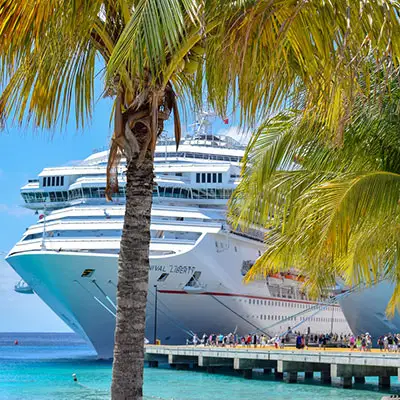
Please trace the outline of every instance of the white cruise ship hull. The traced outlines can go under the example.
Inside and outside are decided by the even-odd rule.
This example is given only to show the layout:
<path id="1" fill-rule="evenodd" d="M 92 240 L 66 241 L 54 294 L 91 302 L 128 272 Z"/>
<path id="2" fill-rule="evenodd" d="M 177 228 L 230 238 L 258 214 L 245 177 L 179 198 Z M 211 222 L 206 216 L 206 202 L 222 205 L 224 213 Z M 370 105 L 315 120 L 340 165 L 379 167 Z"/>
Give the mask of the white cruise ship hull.
<path id="1" fill-rule="evenodd" d="M 397 310 L 393 318 L 387 318 L 385 311 L 394 289 L 394 285 L 390 282 L 386 280 L 374 286 L 353 292 L 347 296 L 340 299 L 340 305 L 352 331 L 357 335 L 369 332 L 375 340 L 380 336 L 389 333 L 398 333 L 400 330 L 400 316 Z"/>
<path id="2" fill-rule="evenodd" d="M 243 284 L 243 261 L 256 259 L 262 250 L 262 244 L 236 235 L 220 234 L 205 234 L 191 250 L 170 256 L 150 257 L 150 266 L 146 321 L 146 337 L 153 342 L 155 285 L 158 291 L 157 336 L 163 344 L 184 344 L 192 332 L 203 334 L 236 332 L 242 336 L 264 327 L 266 333 L 272 335 L 285 332 L 289 328 L 302 324 L 295 329 L 305 333 L 308 329 L 313 333 L 349 333 L 350 331 L 339 306 L 332 305 L 320 311 L 308 321 L 301 322 L 304 317 L 299 316 L 288 322 L 285 318 L 304 311 L 315 304 L 304 297 L 289 298 L 270 294 L 270 281 L 298 290 L 299 283 L 282 278 L 259 281 L 248 285 Z M 14 269 L 53 310 L 65 322 L 92 345 L 100 358 L 111 358 L 113 353 L 118 255 L 44 250 L 17 253 L 10 255 L 7 260 Z M 200 272 L 199 286 L 187 286 L 195 271 Z M 85 270 L 94 270 L 90 276 L 81 276 Z M 165 280 L 159 281 L 163 273 L 168 275 Z"/>

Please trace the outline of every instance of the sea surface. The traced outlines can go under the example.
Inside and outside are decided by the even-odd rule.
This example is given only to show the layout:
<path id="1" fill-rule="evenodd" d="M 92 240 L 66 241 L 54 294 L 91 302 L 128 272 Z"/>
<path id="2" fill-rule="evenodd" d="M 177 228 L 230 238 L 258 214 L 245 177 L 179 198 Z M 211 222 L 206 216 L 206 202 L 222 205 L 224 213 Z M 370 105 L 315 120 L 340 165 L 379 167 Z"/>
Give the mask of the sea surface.
<path id="1" fill-rule="evenodd" d="M 99 361 L 95 360 L 92 350 L 75 334 L 44 334 L 8 333 L 0 335 L 0 400 L 79 400 L 84 399 L 101 400 L 110 398 L 111 370 L 111 362 Z M 377 379 L 368 379 L 366 384 L 350 390 L 320 384 L 317 377 L 313 384 L 305 383 L 291 384 L 276 382 L 271 378 L 260 375 L 251 380 L 246 380 L 235 374 L 210 374 L 194 371 L 176 371 L 166 367 L 157 369 L 145 368 L 144 392 L 146 400 L 295 400 L 317 400 L 321 399 L 340 400 L 381 399 L 384 393 L 377 392 Z M 397 379 L 393 379 L 392 394 L 400 394 L 400 388 Z M 78 384 L 72 378 L 74 372 L 78 378 Z M 19 345 L 14 345 L 14 340 L 18 340 Z"/>

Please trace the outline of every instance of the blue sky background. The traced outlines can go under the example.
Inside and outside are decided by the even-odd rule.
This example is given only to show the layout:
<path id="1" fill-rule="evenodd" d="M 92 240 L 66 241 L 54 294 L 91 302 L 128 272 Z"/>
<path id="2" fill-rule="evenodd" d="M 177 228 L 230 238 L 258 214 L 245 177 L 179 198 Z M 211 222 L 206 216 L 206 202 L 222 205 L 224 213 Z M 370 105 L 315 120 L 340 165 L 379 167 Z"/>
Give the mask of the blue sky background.
<path id="1" fill-rule="evenodd" d="M 19 280 L 18 276 L 4 260 L 4 252 L 8 252 L 19 239 L 27 227 L 36 221 L 36 217 L 33 211 L 21 207 L 20 187 L 24 185 L 28 179 L 36 178 L 37 174 L 45 167 L 67 165 L 83 159 L 92 154 L 93 150 L 101 148 L 108 145 L 112 131 L 109 124 L 110 120 L 111 100 L 99 98 L 101 91 L 101 80 L 96 80 L 96 104 L 92 121 L 83 131 L 77 131 L 73 121 L 62 132 L 56 129 L 51 132 L 17 127 L 8 120 L 5 131 L 0 131 L 0 186 L 1 190 L 0 207 L 0 332 L 16 332 L 31 331 L 35 332 L 56 331 L 69 331 L 69 328 L 35 295 L 25 295 L 14 292 L 13 286 Z M 230 121 L 228 125 L 224 125 L 222 121 L 217 119 L 213 127 L 214 131 L 220 131 L 231 136 L 242 138 L 234 122 Z M 193 122 L 188 112 L 187 126 Z M 171 133 L 171 123 L 167 123 L 166 130 Z"/>

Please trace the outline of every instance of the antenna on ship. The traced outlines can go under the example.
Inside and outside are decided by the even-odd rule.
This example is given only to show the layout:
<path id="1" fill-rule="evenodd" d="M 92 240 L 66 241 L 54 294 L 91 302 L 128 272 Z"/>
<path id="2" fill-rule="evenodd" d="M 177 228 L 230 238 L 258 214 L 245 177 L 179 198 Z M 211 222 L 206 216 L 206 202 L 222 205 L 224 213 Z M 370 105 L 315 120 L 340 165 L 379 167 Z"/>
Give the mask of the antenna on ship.
<path id="1" fill-rule="evenodd" d="M 217 144 L 215 140 L 216 136 L 213 131 L 212 124 L 219 116 L 215 111 L 210 108 L 209 104 L 205 102 L 203 106 L 195 111 L 195 122 L 189 126 L 194 128 L 193 139 L 199 139 L 203 138 L 205 144 L 207 144 L 207 141 L 210 141 L 211 146 Z M 224 124 L 229 124 L 229 118 L 225 116 L 222 120 Z"/>
<path id="2" fill-rule="evenodd" d="M 212 130 L 212 122 L 211 120 L 217 117 L 217 114 L 211 110 L 208 104 L 200 109 L 195 110 L 195 122 L 188 127 L 193 127 L 193 134 L 192 139 L 198 140 L 203 138 L 205 145 L 208 139 L 211 135 L 211 145 L 214 140 L 214 136 Z"/>

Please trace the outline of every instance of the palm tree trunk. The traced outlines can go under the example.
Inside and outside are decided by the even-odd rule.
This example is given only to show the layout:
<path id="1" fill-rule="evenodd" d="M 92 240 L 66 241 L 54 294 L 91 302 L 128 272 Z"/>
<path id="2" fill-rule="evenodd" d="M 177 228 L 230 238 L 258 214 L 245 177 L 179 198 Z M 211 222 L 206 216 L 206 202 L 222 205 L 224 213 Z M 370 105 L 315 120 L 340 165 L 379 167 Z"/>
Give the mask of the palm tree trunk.
<path id="1" fill-rule="evenodd" d="M 150 225 L 153 185 L 153 160 L 151 154 L 147 152 L 145 159 L 141 166 L 137 167 L 136 159 L 132 160 L 127 168 L 126 205 L 125 218 L 121 241 L 118 270 L 117 309 L 112 385 L 111 392 L 113 400 L 142 400 L 142 393 L 144 358 L 144 345 L 145 317 L 148 283 L 149 261 Z"/>

